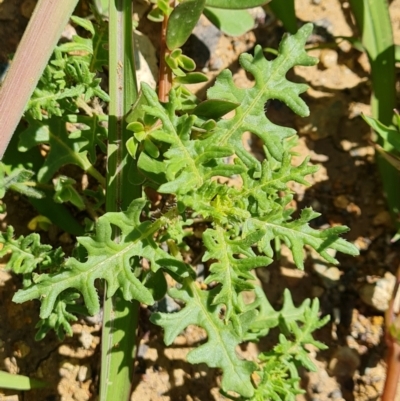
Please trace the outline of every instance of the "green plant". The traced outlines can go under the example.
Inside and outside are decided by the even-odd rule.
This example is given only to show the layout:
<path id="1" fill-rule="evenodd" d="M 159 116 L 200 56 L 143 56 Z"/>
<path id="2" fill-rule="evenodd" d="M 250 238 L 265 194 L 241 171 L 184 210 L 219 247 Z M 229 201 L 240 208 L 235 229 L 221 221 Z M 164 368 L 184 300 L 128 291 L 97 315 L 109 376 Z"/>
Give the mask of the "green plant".
<path id="1" fill-rule="evenodd" d="M 316 170 L 306 160 L 297 166 L 291 164 L 292 149 L 296 142 L 296 131 L 271 123 L 264 114 L 264 104 L 270 99 L 279 99 L 301 116 L 308 115 L 308 108 L 300 96 L 308 87 L 285 79 L 287 71 L 297 65 L 312 65 L 317 62 L 305 52 L 304 45 L 312 29 L 310 24 L 282 40 L 277 57 L 270 62 L 265 59 L 261 48 L 257 47 L 253 56 L 245 54 L 240 57 L 241 66 L 255 78 L 255 85 L 249 89 L 236 88 L 229 71 L 223 71 L 207 94 L 207 100 L 200 102 L 182 85 L 205 78 L 191 71 L 194 64 L 178 50 L 191 32 L 178 20 L 184 17 L 192 26 L 205 7 L 254 6 L 263 1 L 190 0 L 171 9 L 167 1 L 156 1 L 163 16 L 161 91 L 158 95 L 144 83 L 138 96 L 132 54 L 131 0 L 109 3 L 109 30 L 100 19 L 96 25 L 75 16 L 74 22 L 89 32 L 89 38 L 75 37 L 72 43 L 58 46 L 25 111 L 27 127 L 7 152 L 32 151 L 45 142 L 49 147 L 48 155 L 38 166 L 30 156 L 18 165 L 3 163 L 2 183 L 16 182 L 19 190 L 26 188 L 23 172 L 35 170 L 38 180 L 32 187 L 52 191 L 55 201 L 70 202 L 80 209 L 85 205 L 96 223 L 94 232 L 78 238 L 74 254 L 67 258 L 62 251 L 42 244 L 37 233 L 15 239 L 12 227 L 0 235 L 1 255 L 12 252 L 7 267 L 24 276 L 23 288 L 15 294 L 14 301 L 20 303 L 37 298 L 41 303 L 38 340 L 53 328 L 59 336 L 71 333 L 71 324 L 79 313 L 95 314 L 100 310 L 99 290 L 105 294 L 102 348 L 102 372 L 100 394 L 101 400 L 128 400 L 135 348 L 139 302 L 149 305 L 164 297 L 167 290 L 165 275 L 170 275 L 177 284 L 167 292 L 183 306 L 174 314 L 153 313 L 152 322 L 163 327 L 166 345 L 171 344 L 179 333 L 192 323 L 207 331 L 207 341 L 188 354 L 188 361 L 219 368 L 223 371 L 222 390 L 227 397 L 252 400 L 275 399 L 293 400 L 300 391 L 298 366 L 314 369 L 306 348 L 307 343 L 323 350 L 324 345 L 313 339 L 312 332 L 326 323 L 329 317 L 319 318 L 318 299 L 295 307 L 289 292 L 285 291 L 283 309 L 275 311 L 262 291 L 254 282 L 254 269 L 268 267 L 274 256 L 274 242 L 284 242 L 291 251 L 297 267 L 303 269 L 304 247 L 311 247 L 330 263 L 337 263 L 328 250 L 333 249 L 353 255 L 358 253 L 356 248 L 339 237 L 348 228 L 336 226 L 322 231 L 311 229 L 308 222 L 319 215 L 307 207 L 297 219 L 293 217 L 294 210 L 288 207 L 294 196 L 287 183 L 293 181 L 307 186 L 305 177 Z M 257 341 L 277 326 L 280 331 L 279 343 L 269 352 L 260 354 L 258 361 L 246 361 L 237 354 L 236 346 L 246 341 Z M 187 240 L 200 230 L 204 252 L 202 260 L 211 266 L 203 288 L 197 284 L 190 254 L 198 252 Z M 75 164 L 96 180 L 91 191 L 79 194 L 70 179 L 60 176 L 59 168 L 66 164 Z M 248 130 L 263 141 L 265 159 L 261 163 L 243 146 L 242 137 Z M 94 73 L 105 64 L 117 74 L 110 74 L 109 93 L 105 93 Z M 94 165 L 98 151 L 107 153 L 108 170 L 105 179 Z M 96 98 L 109 103 L 108 130 L 103 126 L 104 116 L 95 108 Z M 166 205 L 155 211 L 148 195 L 149 191 L 155 191 Z M 221 182 L 220 178 L 241 177 L 239 187 Z M 252 292 L 253 300 L 246 303 L 243 292 Z M 108 64 L 105 54 L 105 41 L 110 49 Z M 54 189 L 50 180 L 55 176 L 59 178 Z M 229 111 L 235 112 L 233 117 L 223 118 Z"/>
<path id="2" fill-rule="evenodd" d="M 24 390 L 28 390 L 34 388 L 40 388 L 45 386 L 45 383 L 38 380 L 32 379 L 26 376 L 11 374 L 0 370 L 0 388 L 7 389 Z"/>

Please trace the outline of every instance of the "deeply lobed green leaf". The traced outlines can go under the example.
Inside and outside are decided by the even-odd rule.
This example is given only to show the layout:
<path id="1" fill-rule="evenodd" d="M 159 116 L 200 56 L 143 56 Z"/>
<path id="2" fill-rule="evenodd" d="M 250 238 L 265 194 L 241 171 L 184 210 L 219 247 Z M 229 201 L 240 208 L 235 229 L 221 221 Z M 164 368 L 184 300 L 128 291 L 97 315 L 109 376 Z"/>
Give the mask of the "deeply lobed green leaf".
<path id="1" fill-rule="evenodd" d="M 41 244 L 39 234 L 35 233 L 29 234 L 27 237 L 21 236 L 15 240 L 14 235 L 14 230 L 10 225 L 5 232 L 0 232 L 0 244 L 4 245 L 0 251 L 0 257 L 3 257 L 9 254 L 11 255 L 7 262 L 6 267 L 16 273 L 25 275 L 31 273 L 35 270 L 42 271 L 55 271 L 62 262 L 64 257 L 64 254 L 60 248 L 53 250 L 50 245 Z"/>
<path id="2" fill-rule="evenodd" d="M 150 304 L 154 302 L 151 294 L 135 274 L 135 268 L 139 267 L 137 258 L 142 257 L 149 260 L 152 270 L 156 271 L 161 267 L 159 263 L 172 272 L 182 277 L 189 276 L 185 264 L 172 258 L 154 243 L 153 235 L 160 227 L 163 222 L 140 222 L 140 215 L 145 203 L 143 200 L 134 200 L 126 213 L 108 213 L 99 218 L 94 237 L 79 237 L 77 242 L 87 250 L 87 257 L 84 262 L 72 257 L 67 260 L 63 271 L 57 274 L 43 274 L 36 279 L 33 285 L 16 293 L 13 299 L 16 303 L 21 303 L 31 299 L 40 299 L 42 303 L 40 314 L 41 318 L 47 318 L 51 313 L 59 295 L 67 289 L 74 288 L 82 294 L 88 311 L 91 315 L 99 312 L 100 306 L 95 281 L 99 279 L 107 280 L 107 296 L 112 296 L 117 289 L 121 289 L 123 295 L 126 300 L 135 299 L 146 304 Z M 119 242 L 112 239 L 113 226 L 119 227 L 122 233 Z"/>
<path id="3" fill-rule="evenodd" d="M 165 341 L 167 345 L 171 344 L 179 333 L 192 323 L 203 328 L 207 331 L 208 341 L 190 352 L 187 357 L 188 361 L 192 363 L 205 363 L 211 367 L 217 367 L 223 370 L 222 388 L 227 391 L 234 391 L 245 397 L 250 397 L 254 391 L 250 381 L 250 375 L 257 366 L 252 362 L 241 359 L 235 351 L 236 346 L 241 342 L 241 338 L 236 334 L 231 325 L 225 325 L 219 317 L 220 307 L 213 305 L 213 291 L 201 291 L 194 282 L 186 281 L 182 290 L 171 290 L 169 295 L 185 303 L 185 307 L 181 311 L 171 314 L 156 313 L 152 315 L 151 320 L 165 329 Z"/>

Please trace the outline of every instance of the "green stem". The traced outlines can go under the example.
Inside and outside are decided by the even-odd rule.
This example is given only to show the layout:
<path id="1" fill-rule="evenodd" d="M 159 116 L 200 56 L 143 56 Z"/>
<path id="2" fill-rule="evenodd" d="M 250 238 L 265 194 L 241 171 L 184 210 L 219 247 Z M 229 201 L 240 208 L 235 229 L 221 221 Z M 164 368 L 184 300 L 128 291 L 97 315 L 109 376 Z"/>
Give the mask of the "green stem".
<path id="1" fill-rule="evenodd" d="M 133 160 L 129 155 L 125 146 L 126 141 L 132 135 L 126 129 L 125 116 L 137 97 L 137 85 L 134 65 L 132 35 L 132 0 L 111 0 L 109 6 L 109 43 L 110 55 L 109 62 L 110 88 L 108 158 L 106 205 L 107 212 L 113 212 L 127 209 L 132 200 L 141 196 L 141 188 L 132 184 L 129 180 L 128 174 L 131 170 Z M 128 302 L 123 299 L 121 292 L 117 292 L 111 299 L 105 296 L 102 338 L 102 349 L 100 391 L 100 401 L 129 401 L 134 359 L 136 351 L 136 331 L 138 323 L 138 301 Z M 117 242 L 120 234 L 115 230 L 114 237 Z"/>
<path id="2" fill-rule="evenodd" d="M 103 188 L 105 188 L 106 184 L 106 181 L 101 173 L 92 165 L 90 165 L 86 170 L 86 172 L 98 181 Z"/>
<path id="3" fill-rule="evenodd" d="M 0 159 L 2 159 L 5 151 L 18 124 L 26 106 L 36 86 L 69 19 L 76 6 L 78 0 L 39 0 L 27 28 L 19 45 L 12 63 L 0 91 Z"/>

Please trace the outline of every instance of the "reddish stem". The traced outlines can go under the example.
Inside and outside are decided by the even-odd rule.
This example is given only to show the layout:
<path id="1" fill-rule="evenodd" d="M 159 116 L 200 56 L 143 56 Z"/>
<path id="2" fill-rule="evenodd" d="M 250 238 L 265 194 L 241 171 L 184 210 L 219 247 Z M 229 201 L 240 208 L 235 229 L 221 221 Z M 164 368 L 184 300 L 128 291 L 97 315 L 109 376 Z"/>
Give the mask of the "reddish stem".
<path id="1" fill-rule="evenodd" d="M 166 34 L 168 22 L 168 17 L 166 14 L 162 23 L 161 33 L 160 50 L 160 59 L 159 78 L 158 97 L 161 102 L 168 102 L 168 94 L 172 86 L 172 72 L 165 60 L 166 55 L 170 54 L 170 50 L 167 48 L 166 41 Z M 174 1 L 170 2 L 173 6 Z"/>
<path id="2" fill-rule="evenodd" d="M 396 340 L 392 339 L 388 345 L 388 352 L 386 360 L 387 364 L 387 374 L 384 388 L 382 396 L 381 401 L 391 401 L 395 400 L 397 390 L 400 377 L 400 346 Z"/>
<path id="3" fill-rule="evenodd" d="M 400 290 L 400 266 L 397 272 L 397 280 L 389 307 L 386 313 L 386 342 L 388 346 L 388 351 L 386 359 L 387 365 L 387 373 L 381 401 L 391 401 L 395 400 L 397 390 L 400 377 L 400 341 L 392 335 L 390 328 L 393 327 L 398 334 L 400 331 L 398 316 L 399 316 L 398 293 Z"/>

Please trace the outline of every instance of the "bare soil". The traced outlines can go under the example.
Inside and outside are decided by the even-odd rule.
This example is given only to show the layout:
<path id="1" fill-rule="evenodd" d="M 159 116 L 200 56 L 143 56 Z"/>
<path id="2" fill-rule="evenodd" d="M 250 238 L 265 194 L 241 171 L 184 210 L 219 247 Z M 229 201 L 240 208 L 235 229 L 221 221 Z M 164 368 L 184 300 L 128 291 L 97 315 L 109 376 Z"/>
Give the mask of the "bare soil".
<path id="1" fill-rule="evenodd" d="M 361 113 L 370 114 L 369 102 L 371 91 L 368 60 L 365 55 L 352 48 L 346 41 L 337 47 L 314 50 L 310 53 L 320 59 L 316 67 L 297 67 L 291 74 L 292 80 L 308 83 L 311 89 L 303 96 L 311 110 L 310 118 L 297 118 L 286 106 L 274 101 L 268 105 L 267 115 L 273 122 L 296 128 L 300 134 L 297 162 L 310 156 L 310 163 L 320 166 L 319 171 L 309 178 L 309 188 L 293 187 L 296 196 L 294 204 L 299 210 L 309 205 L 322 214 L 312 224 L 318 228 L 341 224 L 351 228 L 346 237 L 360 248 L 361 254 L 356 258 L 339 255 L 339 267 L 325 266 L 309 252 L 304 272 L 296 270 L 289 254 L 283 249 L 281 259 L 264 270 L 259 269 L 258 276 L 269 299 L 277 308 L 282 302 L 283 289 L 289 288 L 297 304 L 309 297 L 319 297 L 322 314 L 331 314 L 331 322 L 316 334 L 316 338 L 329 346 L 328 351 L 320 352 L 310 349 L 318 370 L 312 373 L 301 372 L 305 394 L 298 397 L 298 401 L 371 401 L 379 399 L 385 379 L 385 344 L 383 326 L 383 310 L 390 295 L 390 282 L 400 262 L 399 243 L 390 243 L 394 231 L 382 192 L 381 183 L 374 159 L 374 149 L 369 145 L 370 131 L 361 118 Z M 42 342 L 34 342 L 35 325 L 38 319 L 38 303 L 34 302 L 18 305 L 11 302 L 12 295 L 20 286 L 20 279 L 0 268 L 0 369 L 44 379 L 52 384 L 50 388 L 30 392 L 0 391 L 0 401 L 84 401 L 97 399 L 99 369 L 100 317 L 81 321 L 74 325 L 74 336 L 60 343 L 52 333 Z M 189 365 L 184 357 L 191 348 L 205 339 L 205 333 L 197 327 L 190 327 L 168 348 L 164 347 L 161 330 L 149 323 L 147 310 L 142 308 L 141 339 L 135 370 L 132 400 L 162 401 L 203 401 L 224 400 L 217 390 L 222 373 L 203 365 Z M 237 62 L 239 53 L 252 50 L 255 44 L 276 48 L 284 30 L 270 13 L 260 11 L 255 14 L 257 25 L 254 30 L 239 38 L 230 38 L 216 32 L 203 20 L 185 50 L 187 54 L 196 56 L 198 66 L 214 78 L 221 68 L 230 68 L 239 87 L 253 84 Z M 317 26 L 311 41 L 317 43 L 332 40 L 332 36 L 351 36 L 357 34 L 346 2 L 335 0 L 295 0 L 299 25 L 309 20 Z M 31 0 L 0 0 L 0 63 L 6 63 L 10 53 L 14 52 L 35 3 Z M 27 200 L 13 193 L 6 196 L 7 213 L 1 216 L 1 229 L 12 223 L 18 235 L 29 233 L 26 223 L 36 214 Z M 247 344 L 240 350 L 247 358 L 255 358 L 258 352 L 269 349 L 273 343 L 273 335 L 258 344 Z M 400 45 L 400 0 L 394 0 L 390 6 L 396 43 Z M 142 21 L 139 27 L 157 45 L 156 27 Z M 58 231 L 46 241 L 65 246 L 70 239 Z M 197 93 L 203 97 L 206 88 L 198 86 Z"/>

